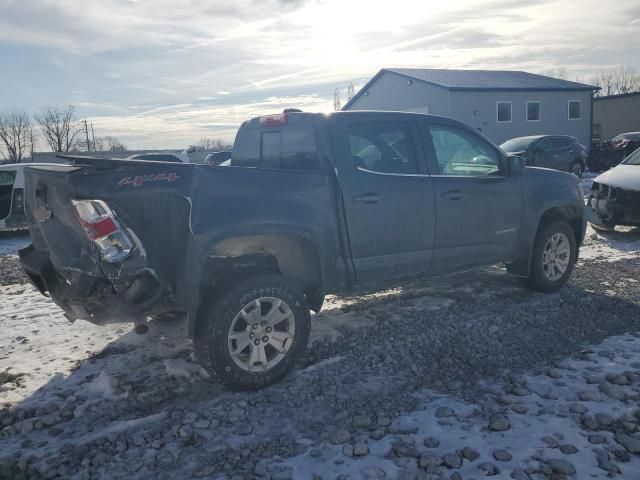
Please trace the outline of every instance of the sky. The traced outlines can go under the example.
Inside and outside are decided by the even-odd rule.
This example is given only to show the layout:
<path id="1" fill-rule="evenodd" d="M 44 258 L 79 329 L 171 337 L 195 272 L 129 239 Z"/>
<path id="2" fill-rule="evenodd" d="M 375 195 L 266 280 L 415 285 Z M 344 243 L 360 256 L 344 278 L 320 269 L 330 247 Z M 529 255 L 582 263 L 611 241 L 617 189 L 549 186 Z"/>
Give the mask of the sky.
<path id="1" fill-rule="evenodd" d="M 131 148 L 184 148 L 204 136 L 232 141 L 238 126 L 245 119 L 295 106 L 307 111 L 332 111 L 334 89 L 339 88 L 344 104 L 347 85 L 352 82 L 358 87 L 383 67 L 515 69 L 541 73 L 564 67 L 570 77 L 585 80 L 595 72 L 624 65 L 640 70 L 640 2 L 636 0 L 597 1 L 587 0 L 445 0 L 214 0 L 0 0 L 0 108 L 18 108 L 34 113 L 46 106 L 74 104 L 80 117 L 92 121 L 97 136 L 114 135 Z"/>

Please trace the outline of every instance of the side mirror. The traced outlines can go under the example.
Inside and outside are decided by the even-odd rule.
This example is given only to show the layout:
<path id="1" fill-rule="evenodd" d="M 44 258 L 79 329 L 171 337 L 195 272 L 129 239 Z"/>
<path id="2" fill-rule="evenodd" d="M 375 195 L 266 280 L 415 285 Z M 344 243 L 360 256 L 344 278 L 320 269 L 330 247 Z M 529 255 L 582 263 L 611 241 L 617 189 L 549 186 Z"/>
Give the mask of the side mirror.
<path id="1" fill-rule="evenodd" d="M 508 160 L 509 174 L 512 176 L 518 176 L 524 171 L 526 164 L 526 160 L 522 157 L 514 155 L 508 156 Z"/>

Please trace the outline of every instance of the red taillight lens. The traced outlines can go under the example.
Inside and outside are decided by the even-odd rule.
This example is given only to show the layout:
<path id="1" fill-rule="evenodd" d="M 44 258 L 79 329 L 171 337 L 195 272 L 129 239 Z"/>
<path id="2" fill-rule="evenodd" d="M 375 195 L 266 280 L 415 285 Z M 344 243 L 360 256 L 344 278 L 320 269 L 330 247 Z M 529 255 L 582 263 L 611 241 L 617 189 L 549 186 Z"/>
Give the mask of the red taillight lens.
<path id="1" fill-rule="evenodd" d="M 73 200 L 72 202 L 76 210 L 81 225 L 89 238 L 97 245 L 101 252 L 103 259 L 109 262 L 114 262 L 119 261 L 127 257 L 133 249 L 133 243 L 126 232 L 121 228 L 113 213 L 104 201 L 97 200 Z"/>
<path id="2" fill-rule="evenodd" d="M 96 223 L 82 222 L 82 224 L 90 238 L 93 240 L 106 236 L 113 233 L 117 231 L 118 229 L 112 218 L 107 218 L 97 221 Z"/>
<path id="3" fill-rule="evenodd" d="M 268 115 L 260 117 L 259 122 L 260 126 L 274 126 L 285 125 L 287 122 L 287 113 L 279 113 L 281 114 Z"/>

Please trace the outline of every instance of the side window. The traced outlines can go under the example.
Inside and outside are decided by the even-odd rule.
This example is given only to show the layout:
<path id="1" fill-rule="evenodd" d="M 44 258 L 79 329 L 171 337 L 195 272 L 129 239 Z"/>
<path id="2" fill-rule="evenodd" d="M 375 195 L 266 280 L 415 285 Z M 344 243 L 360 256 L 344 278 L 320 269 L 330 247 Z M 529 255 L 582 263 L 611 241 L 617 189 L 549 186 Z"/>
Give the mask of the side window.
<path id="1" fill-rule="evenodd" d="M 552 145 L 553 149 L 557 149 L 564 148 L 568 143 L 566 139 L 559 137 L 553 137 L 551 140 Z"/>
<path id="2" fill-rule="evenodd" d="M 546 152 L 552 150 L 552 146 L 551 141 L 549 138 L 544 138 L 537 143 L 536 148 Z"/>
<path id="3" fill-rule="evenodd" d="M 376 172 L 387 173 L 412 174 L 418 173 L 416 157 L 408 124 L 404 122 L 358 122 L 348 125 L 347 134 L 350 152 L 355 166 Z"/>
<path id="4" fill-rule="evenodd" d="M 13 171 L 0 171 L 0 187 L 6 186 L 11 187 L 12 187 L 15 179 L 15 172 Z"/>
<path id="5" fill-rule="evenodd" d="M 485 140 L 459 128 L 441 125 L 430 125 L 429 128 L 436 156 L 439 175 L 472 176 L 499 175 L 502 170 L 498 153 Z"/>

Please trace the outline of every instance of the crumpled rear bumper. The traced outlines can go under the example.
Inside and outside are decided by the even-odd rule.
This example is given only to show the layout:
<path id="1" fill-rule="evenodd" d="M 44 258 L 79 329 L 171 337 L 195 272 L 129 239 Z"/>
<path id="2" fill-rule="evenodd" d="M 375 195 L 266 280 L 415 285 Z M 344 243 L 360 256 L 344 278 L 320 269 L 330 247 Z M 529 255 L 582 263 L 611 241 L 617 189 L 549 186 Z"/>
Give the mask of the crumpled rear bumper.
<path id="1" fill-rule="evenodd" d="M 96 324 L 102 324 L 133 321 L 163 310 L 158 302 L 166 291 L 152 272 L 146 270 L 126 280 L 122 280 L 116 286 L 106 278 L 79 271 L 65 272 L 58 272 L 50 260 L 48 252 L 38 251 L 31 245 L 19 251 L 21 264 L 34 286 L 43 294 L 51 297 L 57 305 L 61 307 L 69 320 L 83 319 Z"/>

